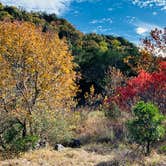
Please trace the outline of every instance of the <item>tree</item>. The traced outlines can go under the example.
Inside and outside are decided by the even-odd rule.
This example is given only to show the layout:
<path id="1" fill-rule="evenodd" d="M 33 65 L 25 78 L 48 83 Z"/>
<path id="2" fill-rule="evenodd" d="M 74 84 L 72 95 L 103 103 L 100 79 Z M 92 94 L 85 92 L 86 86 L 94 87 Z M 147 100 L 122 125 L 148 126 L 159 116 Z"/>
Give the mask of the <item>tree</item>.
<path id="1" fill-rule="evenodd" d="M 114 101 L 117 104 L 122 108 L 126 110 L 130 110 L 133 104 L 135 104 L 137 101 L 142 100 L 147 102 L 149 101 L 158 106 L 161 111 L 161 112 L 165 114 L 166 102 L 166 63 L 164 62 L 162 62 L 158 65 L 160 66 L 159 71 L 153 72 L 154 73 L 149 73 L 143 70 L 138 74 L 138 76 L 128 79 L 125 86 L 123 86 L 117 87 L 115 94 L 109 98 L 108 102 Z"/>
<path id="2" fill-rule="evenodd" d="M 57 35 L 51 32 L 43 33 L 41 28 L 36 28 L 34 24 L 29 23 L 19 22 L 0 22 L 0 71 L 1 69 L 0 78 L 0 112 L 8 116 L 12 117 L 12 121 L 15 123 L 19 123 L 22 127 L 22 137 L 24 137 L 28 134 L 32 135 L 34 132 L 32 128 L 32 114 L 34 110 L 39 112 L 45 110 L 49 111 L 50 115 L 54 117 L 56 111 L 61 111 L 63 114 L 73 106 L 73 98 L 75 95 L 77 89 L 75 83 L 76 73 L 74 72 L 75 64 L 72 62 L 73 58 L 70 53 L 66 44 L 65 41 L 59 39 Z"/>
<path id="3" fill-rule="evenodd" d="M 166 28 L 162 29 L 163 30 L 159 29 L 155 28 L 157 29 L 152 30 L 149 37 L 147 37 L 144 39 L 143 40 L 143 49 L 148 52 L 152 54 L 153 56 L 164 57 L 165 57 L 166 51 Z"/>
<path id="4" fill-rule="evenodd" d="M 100 35 L 92 33 L 92 34 L 83 35 L 82 42 L 79 46 L 74 46 L 73 53 L 75 56 L 75 62 L 79 65 L 79 69 L 78 69 L 82 75 L 82 79 L 79 82 L 80 87 L 82 91 L 79 97 L 82 99 L 82 104 L 84 100 L 84 94 L 89 91 L 91 85 L 94 85 L 95 89 L 95 93 L 102 93 L 104 92 L 104 88 L 103 88 L 105 84 L 104 79 L 106 75 L 106 73 L 109 67 L 115 67 L 121 70 L 124 74 L 128 75 L 130 73 L 129 68 L 124 62 L 123 59 L 129 55 L 132 54 L 133 56 L 136 55 L 136 48 L 128 42 L 124 42 L 121 38 L 121 40 L 124 44 L 123 46 L 119 39 L 111 36 L 108 36 Z"/>
<path id="5" fill-rule="evenodd" d="M 120 109 L 119 109 L 117 104 L 114 100 L 110 100 L 109 99 L 110 97 L 115 95 L 116 93 L 117 88 L 123 86 L 124 86 L 126 78 L 120 70 L 121 69 L 118 69 L 114 67 L 109 67 L 108 72 L 107 70 L 106 75 L 104 80 L 105 84 L 104 89 L 104 98 L 103 102 L 104 101 L 102 106 L 106 113 L 106 115 L 107 115 L 113 118 L 114 117 L 119 118 Z M 110 101 L 108 103 L 107 100 L 108 100 Z"/>
<path id="6" fill-rule="evenodd" d="M 150 103 L 144 103 L 142 100 L 140 103 L 139 101 L 133 110 L 134 118 L 134 119 L 128 121 L 127 125 L 128 127 L 129 132 L 131 136 L 132 140 L 146 148 L 146 152 L 144 152 L 148 155 L 150 153 L 150 149 L 151 145 L 159 139 L 163 137 L 165 133 L 166 128 L 163 126 L 162 125 L 162 121 L 164 120 L 164 116 L 160 114 L 158 108 L 152 104 Z"/>
<path id="7" fill-rule="evenodd" d="M 140 56 L 128 56 L 128 57 L 124 59 L 124 62 L 130 67 L 133 72 L 137 74 L 142 70 L 144 70 L 148 72 L 153 72 L 157 70 L 159 66 L 158 64 L 161 62 L 166 60 L 166 28 L 165 28 L 161 30 L 157 29 L 155 29 L 151 31 L 149 36 L 143 39 L 142 40 L 140 51 Z"/>
<path id="8" fill-rule="evenodd" d="M 107 71 L 105 75 L 106 75 L 104 80 L 105 84 L 104 88 L 105 96 L 109 97 L 110 96 L 114 95 L 116 93 L 116 89 L 124 84 L 126 79 L 122 72 L 120 71 L 121 70 L 114 67 L 112 67 L 110 66 Z"/>

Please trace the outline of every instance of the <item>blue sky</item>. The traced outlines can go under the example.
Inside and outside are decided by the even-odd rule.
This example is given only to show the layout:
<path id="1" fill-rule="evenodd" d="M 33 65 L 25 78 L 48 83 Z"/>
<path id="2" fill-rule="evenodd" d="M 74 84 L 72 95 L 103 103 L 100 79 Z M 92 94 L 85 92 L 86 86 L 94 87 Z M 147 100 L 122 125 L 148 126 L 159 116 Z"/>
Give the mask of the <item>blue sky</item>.
<path id="1" fill-rule="evenodd" d="M 154 27 L 161 28 L 166 27 L 166 0 L 0 0 L 4 4 L 8 5 L 21 6 L 29 11 L 33 10 L 38 11 L 46 11 L 49 13 L 55 13 L 61 17 L 65 18 L 69 21 L 78 29 L 85 33 L 95 32 L 101 34 L 113 35 L 118 36 L 122 36 L 135 43 L 138 44 L 140 39 L 144 37 L 148 34 L 150 30 L 156 28 Z"/>

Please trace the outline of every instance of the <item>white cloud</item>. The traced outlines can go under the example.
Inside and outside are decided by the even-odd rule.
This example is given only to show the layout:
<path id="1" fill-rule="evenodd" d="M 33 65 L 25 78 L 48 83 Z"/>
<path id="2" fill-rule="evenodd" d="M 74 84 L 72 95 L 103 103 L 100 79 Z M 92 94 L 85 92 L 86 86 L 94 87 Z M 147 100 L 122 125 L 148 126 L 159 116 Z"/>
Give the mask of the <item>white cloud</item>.
<path id="1" fill-rule="evenodd" d="M 166 0 L 131 0 L 134 5 L 137 5 L 141 7 L 151 7 L 156 6 L 161 8 L 161 10 L 166 10 Z"/>
<path id="2" fill-rule="evenodd" d="M 158 29 L 162 29 L 163 28 L 157 25 L 145 22 L 140 21 L 136 21 L 136 22 L 132 24 L 136 27 L 135 30 L 137 34 L 143 36 L 147 35 L 150 31 L 156 28 Z"/>
<path id="3" fill-rule="evenodd" d="M 157 15 L 157 12 L 155 12 L 151 13 L 155 16 Z"/>
<path id="4" fill-rule="evenodd" d="M 111 28 L 107 28 L 100 25 L 98 26 L 91 32 L 96 33 L 102 34 L 109 33 L 110 33 L 112 29 Z"/>
<path id="5" fill-rule="evenodd" d="M 136 29 L 136 33 L 140 35 L 143 35 L 148 32 L 148 29 L 143 27 L 137 27 Z"/>
<path id="6" fill-rule="evenodd" d="M 59 15 L 65 11 L 66 9 L 67 11 L 67 9 L 70 4 L 71 0 L 0 0 L 3 4 L 8 5 L 10 5 L 24 8 L 29 11 L 33 10 L 34 11 L 47 11 L 49 13 L 55 13 Z"/>
<path id="7" fill-rule="evenodd" d="M 111 24 L 113 22 L 111 18 L 103 18 L 99 20 L 95 19 L 90 22 L 92 24 L 96 24 L 109 23 Z"/>
<path id="8" fill-rule="evenodd" d="M 166 10 L 166 6 L 165 6 L 160 10 Z"/>
<path id="9" fill-rule="evenodd" d="M 126 21 L 131 24 L 132 24 L 136 21 L 136 17 L 132 16 L 126 16 L 125 22 Z"/>
<path id="10" fill-rule="evenodd" d="M 48 13 L 56 13 L 57 15 L 61 15 L 67 10 L 68 10 L 69 7 L 72 1 L 82 2 L 85 1 L 94 1 L 92 0 L 0 0 L 0 2 L 6 5 L 17 6 L 17 7 L 21 7 L 29 11 L 46 11 Z"/>

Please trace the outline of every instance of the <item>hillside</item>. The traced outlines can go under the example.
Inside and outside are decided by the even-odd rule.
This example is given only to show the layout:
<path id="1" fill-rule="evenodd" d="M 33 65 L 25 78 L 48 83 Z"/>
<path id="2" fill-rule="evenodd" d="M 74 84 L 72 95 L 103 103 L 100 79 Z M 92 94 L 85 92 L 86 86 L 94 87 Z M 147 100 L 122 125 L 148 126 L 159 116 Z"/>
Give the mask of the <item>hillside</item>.
<path id="1" fill-rule="evenodd" d="M 99 35 L 94 33 L 88 34 L 84 34 L 78 30 L 70 23 L 66 20 L 58 17 L 54 14 L 50 14 L 37 12 L 33 12 L 29 13 L 24 10 L 9 6 L 4 6 L 0 3 L 0 20 L 12 21 L 16 20 L 21 21 L 26 21 L 34 23 L 37 26 L 41 26 L 43 31 L 44 32 L 49 31 L 53 31 L 57 33 L 61 39 L 65 37 L 71 50 L 74 57 L 74 61 L 78 64 L 76 71 L 81 73 L 82 77 L 78 83 L 82 92 L 78 94 L 78 98 L 83 102 L 84 100 L 84 94 L 89 91 L 91 85 L 94 85 L 97 93 L 102 93 L 103 91 L 104 82 L 105 74 L 109 66 L 113 66 L 120 69 L 125 74 L 129 76 L 135 74 L 128 65 L 124 63 L 124 58 L 131 56 L 139 56 L 138 48 L 133 44 L 128 41 L 122 37 L 116 37 L 109 35 Z"/>

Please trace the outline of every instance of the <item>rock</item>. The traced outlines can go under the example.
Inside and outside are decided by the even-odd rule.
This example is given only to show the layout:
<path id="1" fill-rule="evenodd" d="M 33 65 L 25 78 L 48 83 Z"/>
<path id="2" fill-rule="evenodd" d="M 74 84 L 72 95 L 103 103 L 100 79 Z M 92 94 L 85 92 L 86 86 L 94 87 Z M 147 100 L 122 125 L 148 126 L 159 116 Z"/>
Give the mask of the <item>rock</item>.
<path id="1" fill-rule="evenodd" d="M 36 143 L 35 149 L 45 148 L 48 143 L 47 142 L 46 138 L 42 139 L 40 139 L 37 144 Z"/>
<path id="2" fill-rule="evenodd" d="M 65 147 L 61 144 L 56 144 L 54 148 L 54 150 L 60 151 L 64 150 Z"/>
<path id="3" fill-rule="evenodd" d="M 76 148 L 80 148 L 81 146 L 81 144 L 80 140 L 76 139 L 72 139 L 70 143 L 69 142 L 69 147 Z"/>

